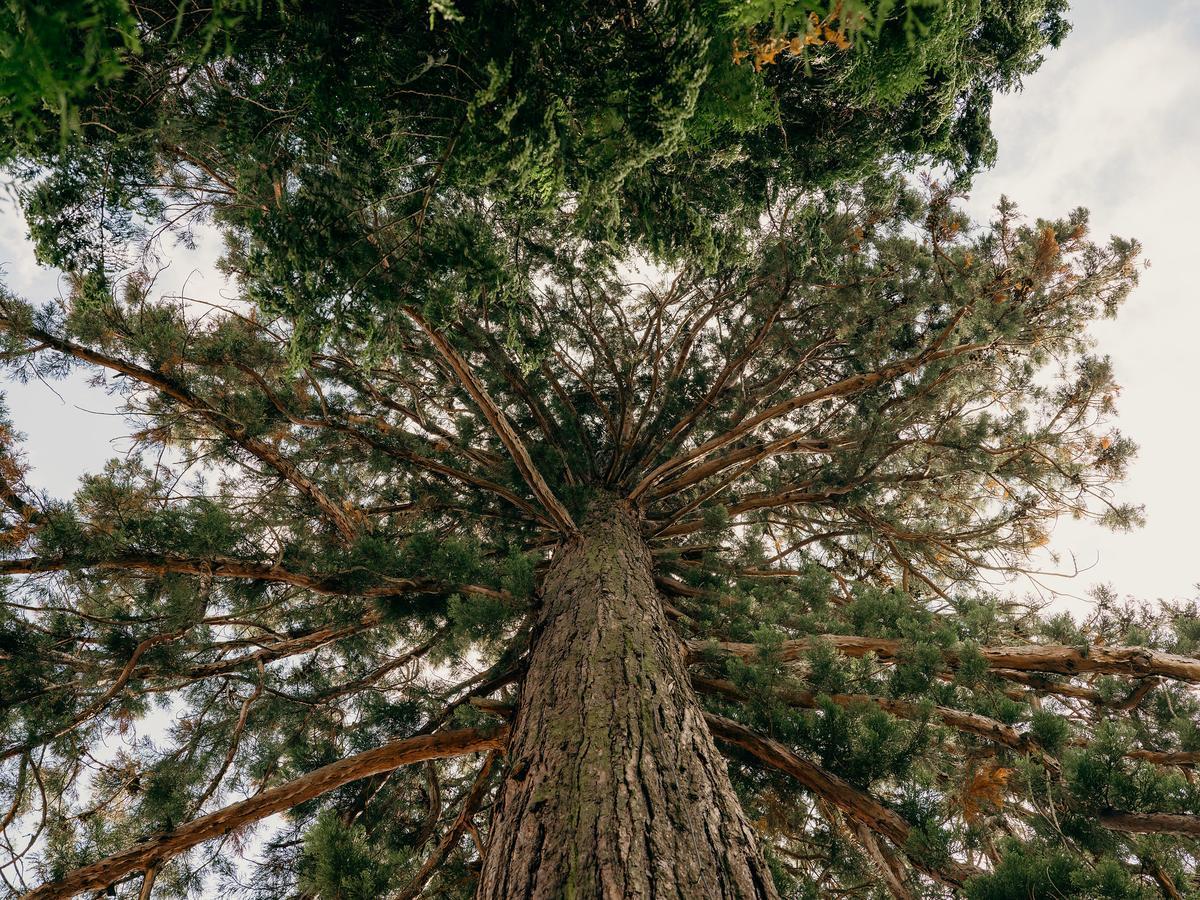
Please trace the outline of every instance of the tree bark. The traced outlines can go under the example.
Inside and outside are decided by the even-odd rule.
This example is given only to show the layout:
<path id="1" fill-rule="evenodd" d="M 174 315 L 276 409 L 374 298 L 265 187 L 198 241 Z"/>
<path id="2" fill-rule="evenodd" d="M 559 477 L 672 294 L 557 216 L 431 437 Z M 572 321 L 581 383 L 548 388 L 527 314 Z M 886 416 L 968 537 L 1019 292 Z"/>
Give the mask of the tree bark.
<path id="1" fill-rule="evenodd" d="M 716 750 L 686 673 L 682 645 L 670 628 L 655 589 L 637 515 L 626 502 L 604 496 L 593 503 L 578 533 L 560 547 L 547 578 L 529 667 L 513 725 L 509 773 L 497 803 L 479 887 L 479 900 L 628 898 L 708 899 L 777 897 L 768 869 L 729 780 L 725 761 Z"/>

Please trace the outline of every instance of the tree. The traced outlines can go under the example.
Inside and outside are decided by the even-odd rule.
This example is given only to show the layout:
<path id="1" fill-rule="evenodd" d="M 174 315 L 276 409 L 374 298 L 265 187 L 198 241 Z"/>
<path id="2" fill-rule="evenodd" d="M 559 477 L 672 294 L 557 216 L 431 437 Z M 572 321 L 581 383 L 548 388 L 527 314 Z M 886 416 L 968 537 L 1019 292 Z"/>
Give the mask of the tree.
<path id="1" fill-rule="evenodd" d="M 988 579 L 1021 571 L 1058 514 L 1089 516 L 1126 528 L 1141 515 L 1109 495 L 1135 448 L 1107 423 L 1118 388 L 1085 336 L 1089 320 L 1113 313 L 1136 279 L 1136 244 L 1090 242 L 1084 213 L 1028 224 L 1005 202 L 988 228 L 971 227 L 947 189 L 871 181 L 858 190 L 788 196 L 724 264 L 637 269 L 567 240 L 529 266 L 524 302 L 489 306 L 452 284 L 420 303 L 401 294 L 370 323 L 350 318 L 297 342 L 304 323 L 251 305 L 155 297 L 151 275 L 78 273 L 65 300 L 34 306 L 6 292 L 0 311 L 4 361 L 15 377 L 52 377 L 79 368 L 101 374 L 137 427 L 132 451 L 85 481 L 71 502 L 51 501 L 24 488 L 17 436 L 5 431 L 4 691 L 5 826 L 36 899 L 104 888 L 176 896 L 234 871 L 230 857 L 255 821 L 286 811 L 280 830 L 260 830 L 251 890 L 262 896 L 594 896 L 609 890 L 642 896 L 1143 896 L 1189 892 L 1200 799 L 1182 772 L 1196 763 L 1197 609 L 1183 606 L 1154 614 L 1100 596 L 1095 616 L 1079 625 L 991 593 Z M 246 283 L 263 283 L 257 259 L 231 252 L 228 265 Z M 170 711 L 171 725 L 151 742 L 143 727 L 154 709 Z"/>
<path id="2" fill-rule="evenodd" d="M 1104 596 L 1081 625 L 995 595 L 991 582 L 1024 571 L 1057 515 L 1090 516 L 1122 529 L 1141 515 L 1109 494 L 1135 448 L 1108 424 L 1117 386 L 1083 335 L 1090 319 L 1113 313 L 1135 280 L 1135 244 L 1089 242 L 1084 214 L 1027 224 L 1005 203 L 990 228 L 973 229 L 938 185 L 921 194 L 876 176 L 895 162 L 947 163 L 964 175 L 990 158 L 989 97 L 1017 85 L 1064 32 L 1061 2 L 898 4 L 354 4 L 10 3 L 3 12 L 6 151 L 42 262 L 64 269 L 69 296 L 47 303 L 0 297 L 3 362 L 18 379 L 91 371 L 117 395 L 134 427 L 130 452 L 87 479 L 68 503 L 25 487 L 18 435 L 0 431 L 3 513 L 1 818 L 13 891 L 46 898 L 102 889 L 144 897 L 200 893 L 207 878 L 266 897 L 753 896 L 1178 896 L 1192 890 L 1198 799 L 1185 772 L 1196 763 L 1197 609 L 1180 605 L 1152 615 Z M 237 300 L 165 298 L 154 283 L 163 237 L 186 240 L 194 222 L 221 229 Z M 282 812 L 282 825 L 255 831 L 257 866 L 232 863 L 253 825 Z"/>

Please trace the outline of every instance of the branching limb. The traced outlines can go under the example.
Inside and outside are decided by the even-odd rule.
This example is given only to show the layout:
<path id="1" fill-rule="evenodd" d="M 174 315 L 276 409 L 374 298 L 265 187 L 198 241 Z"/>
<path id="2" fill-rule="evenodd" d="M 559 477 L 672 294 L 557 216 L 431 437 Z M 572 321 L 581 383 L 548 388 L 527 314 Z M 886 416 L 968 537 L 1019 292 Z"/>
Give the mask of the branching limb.
<path id="1" fill-rule="evenodd" d="M 692 450 L 675 456 L 652 469 L 630 493 L 630 499 L 636 500 L 652 488 L 657 482 L 699 459 L 725 447 L 757 429 L 760 425 L 822 400 L 851 396 L 911 373 L 933 362 L 977 352 L 990 346 L 990 344 L 972 343 L 946 349 L 935 348 L 884 367 L 874 372 L 851 376 L 818 389 L 794 396 L 744 420 L 733 428 L 704 442 Z"/>
<path id="2" fill-rule="evenodd" d="M 493 429 L 509 451 L 521 475 L 561 532 L 568 534 L 574 533 L 577 528 L 569 512 L 557 498 L 533 462 L 523 442 L 505 415 L 472 372 L 468 363 L 451 343 L 441 334 L 415 309 L 406 308 L 406 312 L 425 333 L 452 370 L 459 381 L 475 401 Z"/>
<path id="3" fill-rule="evenodd" d="M 122 358 L 102 353 L 57 336 L 33 326 L 20 332 L 34 338 L 44 347 L 135 379 L 197 415 L 201 420 L 276 472 L 316 505 L 334 526 L 345 543 L 352 543 L 359 534 L 361 522 L 356 521 L 344 505 L 334 501 L 313 481 L 301 472 L 297 466 L 266 442 L 248 435 L 243 425 L 215 408 L 188 388 L 169 377 Z M 0 316 L 0 329 L 13 330 L 11 321 Z"/>
<path id="4" fill-rule="evenodd" d="M 100 890 L 132 872 L 149 869 L 205 841 L 224 835 L 363 778 L 417 762 L 458 756 L 481 751 L 503 749 L 507 739 L 507 726 L 490 730 L 462 729 L 394 741 L 381 747 L 343 759 L 181 826 L 171 831 L 142 841 L 125 850 L 72 872 L 57 881 L 46 884 L 26 894 L 23 900 L 55 900 L 91 890 Z"/>
<path id="5" fill-rule="evenodd" d="M 1083 651 L 1079 647 L 1063 645 L 1017 645 L 979 648 L 978 652 L 993 670 L 1031 671 L 1066 675 L 1101 674 L 1145 677 L 1155 676 L 1200 684 L 1200 659 L 1157 651 L 1139 646 L 1092 646 Z M 781 661 L 794 661 L 802 658 L 820 641 L 831 645 L 846 656 L 857 657 L 873 654 L 881 659 L 894 660 L 900 656 L 904 646 L 900 640 L 849 635 L 823 635 L 815 639 L 805 638 L 783 642 L 779 650 Z M 716 645 L 719 650 L 747 659 L 755 658 L 759 651 L 756 644 L 727 642 Z M 953 668 L 959 664 L 959 654 L 953 650 L 944 650 L 943 659 Z M 708 645 L 695 641 L 691 648 L 694 654 L 701 653 Z"/>
<path id="6" fill-rule="evenodd" d="M 467 828 L 485 797 L 491 773 L 499 753 L 493 751 L 486 758 L 455 821 L 443 836 L 434 850 L 425 861 L 418 872 L 406 886 L 395 895 L 395 900 L 414 900 L 421 892 L 425 885 L 455 846 Z"/>
<path id="7" fill-rule="evenodd" d="M 713 714 L 706 714 L 705 718 L 714 736 L 721 741 L 744 750 L 760 763 L 789 775 L 809 790 L 831 803 L 852 819 L 888 839 L 900 849 L 904 849 L 912 830 L 910 824 L 897 813 L 867 793 L 794 753 L 782 744 L 769 738 L 761 736 L 733 721 Z M 913 865 L 935 878 L 955 887 L 960 887 L 970 878 L 981 873 L 977 868 L 950 860 L 937 867 L 909 858 Z"/>

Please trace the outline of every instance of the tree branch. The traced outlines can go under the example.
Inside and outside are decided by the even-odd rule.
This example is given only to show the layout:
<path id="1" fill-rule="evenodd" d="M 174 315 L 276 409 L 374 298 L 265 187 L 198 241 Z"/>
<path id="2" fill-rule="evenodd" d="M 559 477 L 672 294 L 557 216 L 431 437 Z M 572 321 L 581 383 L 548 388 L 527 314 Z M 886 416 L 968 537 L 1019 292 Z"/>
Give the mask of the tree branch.
<path id="1" fill-rule="evenodd" d="M 713 735 L 721 741 L 744 750 L 761 763 L 791 776 L 809 790 L 833 804 L 854 820 L 888 839 L 903 851 L 911 832 L 911 825 L 897 813 L 867 793 L 794 753 L 781 743 L 759 735 L 732 720 L 706 712 L 705 718 Z M 934 878 L 959 888 L 966 880 L 981 873 L 975 867 L 950 860 L 937 867 L 910 857 L 912 864 Z"/>
<path id="2" fill-rule="evenodd" d="M 628 496 L 635 501 L 663 478 L 700 458 L 725 447 L 769 421 L 821 400 L 852 395 L 903 376 L 933 362 L 981 350 L 990 344 L 964 344 L 948 350 L 927 351 L 884 367 L 874 372 L 856 375 L 780 402 L 743 421 L 733 428 L 704 442 L 692 450 L 675 456 L 656 467 L 644 477 Z"/>
<path id="3" fill-rule="evenodd" d="M 415 309 L 406 306 L 405 311 L 429 338 L 439 353 L 449 365 L 460 382 L 475 401 L 500 439 L 509 451 L 522 476 L 560 531 L 567 534 L 575 533 L 577 528 L 569 512 L 557 498 L 533 462 L 521 439 L 501 409 L 497 406 L 481 383 L 475 378 L 468 363 L 451 343 L 442 335 Z"/>
<path id="4" fill-rule="evenodd" d="M 1174 834 L 1200 837 L 1200 816 L 1180 814 L 1158 813 L 1137 813 L 1110 811 L 1100 814 L 1099 823 L 1110 830 L 1134 834 Z"/>
<path id="5" fill-rule="evenodd" d="M 1012 727 L 992 718 L 943 706 L 931 706 L 885 697 L 862 694 L 835 694 L 825 696 L 836 705 L 846 707 L 873 705 L 899 718 L 916 719 L 927 713 L 949 727 L 1017 750 L 1034 751 L 1037 747 L 1030 739 Z M 742 701 L 747 699 L 746 694 L 730 681 L 693 676 L 693 685 L 700 691 Z M 786 704 L 804 708 L 816 708 L 819 695 L 808 691 L 782 690 L 774 694 Z"/>
<path id="6" fill-rule="evenodd" d="M 1200 683 L 1200 659 L 1157 651 L 1137 646 L 1090 646 L 1084 649 L 1065 645 L 1018 645 L 979 648 L 978 652 L 993 670 L 1033 671 L 1067 675 L 1096 674 L 1124 675 L 1141 677 L 1156 676 L 1182 681 Z M 884 660 L 894 660 L 902 654 L 903 644 L 900 640 L 842 635 L 822 635 L 818 637 L 784 641 L 778 651 L 783 662 L 798 660 L 808 653 L 818 641 L 828 643 L 847 656 L 860 657 L 870 653 Z M 748 660 L 758 656 L 759 648 L 757 644 L 725 642 L 717 645 L 719 650 Z M 943 658 L 950 667 L 959 665 L 959 654 L 953 650 L 943 650 Z M 709 646 L 700 640 L 688 645 L 694 660 Z"/>
<path id="7" fill-rule="evenodd" d="M 394 741 L 381 747 L 343 759 L 164 833 L 144 840 L 123 851 L 76 870 L 56 881 L 43 885 L 24 895 L 23 900 L 54 900 L 71 897 L 85 891 L 102 889 L 131 872 L 148 869 L 205 841 L 228 834 L 247 825 L 327 793 L 353 781 L 420 761 L 452 757 L 480 751 L 503 749 L 507 739 L 507 726 L 492 730 L 464 729 Z"/>
<path id="8" fill-rule="evenodd" d="M 429 879 L 449 854 L 469 824 L 484 798 L 493 766 L 498 754 L 494 750 L 486 758 L 454 822 L 444 835 L 436 847 L 409 883 L 394 896 L 394 900 L 414 900 L 420 893 Z"/>
<path id="9" fill-rule="evenodd" d="M 344 542 L 353 543 L 360 529 L 346 508 L 332 499 L 293 463 L 264 441 L 246 434 L 244 426 L 217 410 L 189 389 L 166 376 L 124 359 L 107 355 L 36 328 L 26 328 L 21 332 L 35 338 L 48 348 L 83 361 L 123 374 L 150 387 L 195 413 L 206 423 L 278 473 L 317 506 L 333 524 Z M 0 328 L 12 330 L 11 321 L 0 317 Z"/>

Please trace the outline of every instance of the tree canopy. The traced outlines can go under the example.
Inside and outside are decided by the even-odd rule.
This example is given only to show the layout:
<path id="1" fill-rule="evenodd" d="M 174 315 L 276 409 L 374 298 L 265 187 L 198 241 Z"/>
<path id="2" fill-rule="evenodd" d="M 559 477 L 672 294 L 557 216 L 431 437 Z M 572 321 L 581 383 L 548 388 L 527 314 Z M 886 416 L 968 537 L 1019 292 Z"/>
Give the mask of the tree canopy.
<path id="1" fill-rule="evenodd" d="M 4 149 L 0 160 L 39 182 L 27 199 L 43 261 L 68 268 L 103 268 L 106 244 L 170 210 L 173 222 L 214 210 L 245 244 L 287 270 L 292 289 L 319 293 L 324 304 L 367 279 L 382 250 L 394 279 L 402 269 L 423 284 L 447 269 L 496 280 L 492 219 L 497 219 L 533 253 L 565 227 L 599 244 L 636 242 L 659 254 L 711 252 L 757 219 L 779 187 L 821 185 L 895 162 L 945 163 L 967 174 L 994 157 L 988 116 L 993 92 L 1014 89 L 1066 32 L 1063 0 L 1000 2 L 847 2 L 563 3 L 282 3 L 70 0 L 57 5 L 15 1 L 3 14 Z"/>
<path id="2" fill-rule="evenodd" d="M 133 863 L 107 869 L 92 888 L 143 871 L 145 834 L 218 839 L 216 854 L 166 856 L 160 891 L 194 890 L 205 864 L 228 865 L 222 834 L 195 817 L 247 793 L 249 823 L 275 810 L 254 798 L 297 797 L 282 833 L 269 838 L 252 890 L 275 897 L 296 884 L 314 896 L 414 895 L 431 880 L 447 896 L 469 893 L 479 846 L 463 837 L 494 787 L 499 760 L 451 761 L 292 795 L 290 784 L 431 735 L 462 749 L 496 747 L 494 730 L 519 685 L 548 552 L 599 494 L 632 497 L 644 509 L 644 533 L 674 626 L 689 646 L 694 682 L 785 896 L 961 889 L 973 897 L 1013 896 L 1014 884 L 1076 884 L 1088 896 L 1149 896 L 1155 883 L 1186 884 L 1197 797 L 1179 770 L 1194 763 L 1195 609 L 1165 609 L 1161 616 L 1104 599 L 1087 623 L 1045 617 L 989 588 L 990 573 L 1019 572 L 1057 515 L 1092 516 L 1128 528 L 1140 513 L 1114 502 L 1133 444 L 1107 424 L 1117 387 L 1085 337 L 1087 322 L 1113 313 L 1136 279 L 1136 244 L 1090 242 L 1085 215 L 1025 222 L 1009 204 L 974 228 L 956 208 L 952 194 L 885 183 L 784 206 L 733 265 L 646 273 L 561 252 L 532 281 L 519 354 L 506 346 L 510 318 L 462 319 L 438 329 L 415 307 L 399 307 L 383 337 L 349 321 L 299 358 L 286 317 L 269 318 L 239 302 L 225 309 L 154 296 L 151 281 L 130 276 L 116 297 L 83 278 L 64 301 L 36 306 L 6 294 L 1 317 L 5 361 L 17 378 L 100 371 L 139 428 L 137 450 L 87 479 L 69 504 L 30 495 L 14 437 L 7 452 L 6 744 L 13 823 L 39 822 L 42 874 L 48 880 L 133 844 Z M 171 710 L 172 726 L 153 741 L 100 751 L 114 729 L 134 729 L 154 710 Z"/>
<path id="3" fill-rule="evenodd" d="M 130 447 L 62 499 L 29 489 L 19 433 L 0 422 L 0 843 L 9 890 L 41 899 L 106 889 L 143 900 L 224 891 L 262 898 L 468 897 L 486 889 L 505 799 L 527 776 L 528 700 L 554 684 L 544 648 L 592 647 L 647 667 L 721 751 L 747 841 L 771 868 L 759 897 L 1181 897 L 1195 891 L 1200 611 L 1192 604 L 1139 607 L 1098 591 L 1092 616 L 1077 622 L 1010 595 L 1061 515 L 1130 529 L 1142 512 L 1113 494 L 1136 448 L 1112 423 L 1118 387 L 1087 326 L 1114 313 L 1137 281 L 1137 243 L 1091 236 L 1085 211 L 1031 221 L 1005 200 L 986 224 L 963 215 L 957 189 L 994 151 L 986 117 L 993 92 L 1014 88 L 1064 34 L 1062 2 L 526 4 L 70 2 L 12 3 L 2 12 L 5 151 L 40 259 L 67 274 L 61 298 L 0 296 L 0 362 L 17 381 L 86 373 L 111 393 L 131 427 Z M 630 622 L 574 639 L 548 622 L 590 577 L 605 590 L 630 572 L 655 590 L 642 641 Z M 221 231 L 231 298 L 169 296 L 157 284 L 165 257 L 197 227 Z M 596 510 L 611 510 L 633 542 L 596 543 Z M 955 184 L 893 175 L 917 162 L 950 166 Z M 587 554 L 626 554 L 625 569 L 605 569 Z"/>

